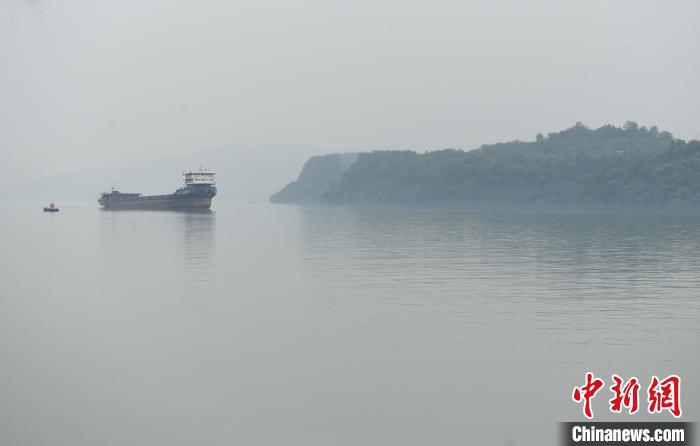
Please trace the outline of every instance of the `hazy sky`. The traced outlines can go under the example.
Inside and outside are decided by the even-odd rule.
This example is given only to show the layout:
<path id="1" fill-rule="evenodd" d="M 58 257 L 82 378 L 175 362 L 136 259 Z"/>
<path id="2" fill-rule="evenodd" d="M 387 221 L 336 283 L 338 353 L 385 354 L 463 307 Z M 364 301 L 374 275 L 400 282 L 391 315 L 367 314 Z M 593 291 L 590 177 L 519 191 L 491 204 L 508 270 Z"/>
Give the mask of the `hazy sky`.
<path id="1" fill-rule="evenodd" d="M 436 149 L 448 147 L 472 148 L 486 143 L 512 139 L 532 139 L 537 132 L 557 131 L 581 120 L 592 126 L 629 120 L 666 129 L 682 138 L 700 138 L 700 1 L 451 1 L 363 0 L 139 1 L 0 0 L 0 159 L 10 180 L 35 178 L 61 172 L 185 154 L 223 146 L 245 158 L 253 148 L 272 157 L 280 147 L 306 147 L 313 152 L 389 148 Z"/>

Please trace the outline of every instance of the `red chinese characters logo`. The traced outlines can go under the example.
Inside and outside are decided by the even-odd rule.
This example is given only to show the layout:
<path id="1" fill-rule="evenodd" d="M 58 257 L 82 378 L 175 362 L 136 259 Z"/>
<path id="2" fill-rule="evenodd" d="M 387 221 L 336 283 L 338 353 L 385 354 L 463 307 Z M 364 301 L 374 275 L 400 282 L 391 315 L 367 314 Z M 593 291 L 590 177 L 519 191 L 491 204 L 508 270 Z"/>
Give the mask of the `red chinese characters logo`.
<path id="1" fill-rule="evenodd" d="M 659 413 L 665 410 L 669 410 L 674 417 L 679 418 L 682 413 L 680 406 L 680 389 L 681 381 L 679 377 L 675 375 L 671 375 L 660 381 L 657 376 L 653 376 L 648 391 L 648 413 Z"/>
<path id="2" fill-rule="evenodd" d="M 604 386 L 603 380 L 596 378 L 594 380 L 592 373 L 588 372 L 586 375 L 586 382 L 584 386 L 579 387 L 575 387 L 572 396 L 573 401 L 579 403 L 583 400 L 584 404 L 583 413 L 587 418 L 592 419 L 593 415 L 591 407 L 591 399 L 593 399 L 598 391 Z"/>
<path id="3" fill-rule="evenodd" d="M 640 386 L 636 377 L 632 377 L 625 384 L 623 379 L 616 375 L 612 376 L 614 383 L 609 389 L 616 395 L 609 401 L 611 411 L 615 413 L 621 413 L 623 407 L 628 408 L 629 414 L 635 414 L 639 408 L 639 390 Z"/>
<path id="4" fill-rule="evenodd" d="M 648 410 L 649 414 L 660 413 L 667 410 L 677 419 L 682 415 L 680 396 L 681 379 L 676 375 L 671 375 L 661 380 L 656 376 L 652 376 L 647 392 L 648 398 Z M 611 413 L 621 413 L 625 408 L 630 415 L 636 414 L 639 410 L 639 398 L 640 382 L 635 376 L 626 381 L 618 375 L 612 374 L 613 383 L 609 388 L 613 395 L 609 402 Z M 592 402 L 596 395 L 604 386 L 604 380 L 594 377 L 593 373 L 587 372 L 584 385 L 574 388 L 572 395 L 573 402 L 583 403 L 583 413 L 587 419 L 593 419 Z"/>

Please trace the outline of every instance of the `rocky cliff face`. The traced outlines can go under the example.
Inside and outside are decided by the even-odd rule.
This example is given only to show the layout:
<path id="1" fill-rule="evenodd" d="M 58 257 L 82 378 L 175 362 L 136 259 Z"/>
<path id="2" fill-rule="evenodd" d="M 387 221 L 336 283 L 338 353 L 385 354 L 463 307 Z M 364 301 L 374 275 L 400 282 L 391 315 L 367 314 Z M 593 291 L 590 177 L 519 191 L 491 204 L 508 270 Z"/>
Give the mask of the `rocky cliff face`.
<path id="1" fill-rule="evenodd" d="M 346 170 L 354 163 L 357 158 L 357 154 L 353 153 L 348 153 L 344 154 L 332 154 L 312 157 L 305 164 L 297 180 L 290 183 L 282 189 L 270 197 L 271 201 L 277 203 L 313 203 L 318 202 L 320 198 L 330 185 L 339 181 Z"/>

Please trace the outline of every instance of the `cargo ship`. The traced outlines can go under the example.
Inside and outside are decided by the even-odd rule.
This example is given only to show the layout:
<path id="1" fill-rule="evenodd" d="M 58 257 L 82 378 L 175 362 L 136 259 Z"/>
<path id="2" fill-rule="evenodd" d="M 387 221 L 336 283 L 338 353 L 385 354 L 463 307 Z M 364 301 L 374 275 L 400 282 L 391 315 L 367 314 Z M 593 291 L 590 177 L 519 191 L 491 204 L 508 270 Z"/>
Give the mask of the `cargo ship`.
<path id="1" fill-rule="evenodd" d="M 212 198 L 218 193 L 215 184 L 215 172 L 208 169 L 200 169 L 196 171 L 185 171 L 182 176 L 184 185 L 173 193 L 168 195 L 160 195 L 144 196 L 139 193 L 123 193 L 113 188 L 111 192 L 103 192 L 98 200 L 99 204 L 107 209 L 144 209 L 157 210 L 180 209 L 210 209 Z"/>

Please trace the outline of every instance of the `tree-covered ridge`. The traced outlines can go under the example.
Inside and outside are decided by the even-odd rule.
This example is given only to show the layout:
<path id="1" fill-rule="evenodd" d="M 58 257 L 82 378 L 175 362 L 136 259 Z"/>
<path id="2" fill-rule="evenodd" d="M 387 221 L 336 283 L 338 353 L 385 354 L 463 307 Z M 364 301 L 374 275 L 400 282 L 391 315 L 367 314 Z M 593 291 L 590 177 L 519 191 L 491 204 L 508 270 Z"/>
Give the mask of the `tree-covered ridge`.
<path id="1" fill-rule="evenodd" d="M 379 151 L 360 154 L 355 163 L 318 195 L 319 202 L 345 204 L 377 203 L 474 205 L 493 204 L 530 205 L 594 205 L 599 204 L 633 206 L 700 206 L 700 141 L 687 142 L 676 139 L 668 132 L 659 132 L 656 127 L 646 128 L 629 121 L 623 128 L 608 125 L 592 130 L 580 123 L 566 130 L 544 136 L 539 133 L 533 142 L 516 141 L 483 146 L 475 151 L 443 150 L 421 154 L 410 151 Z"/>

